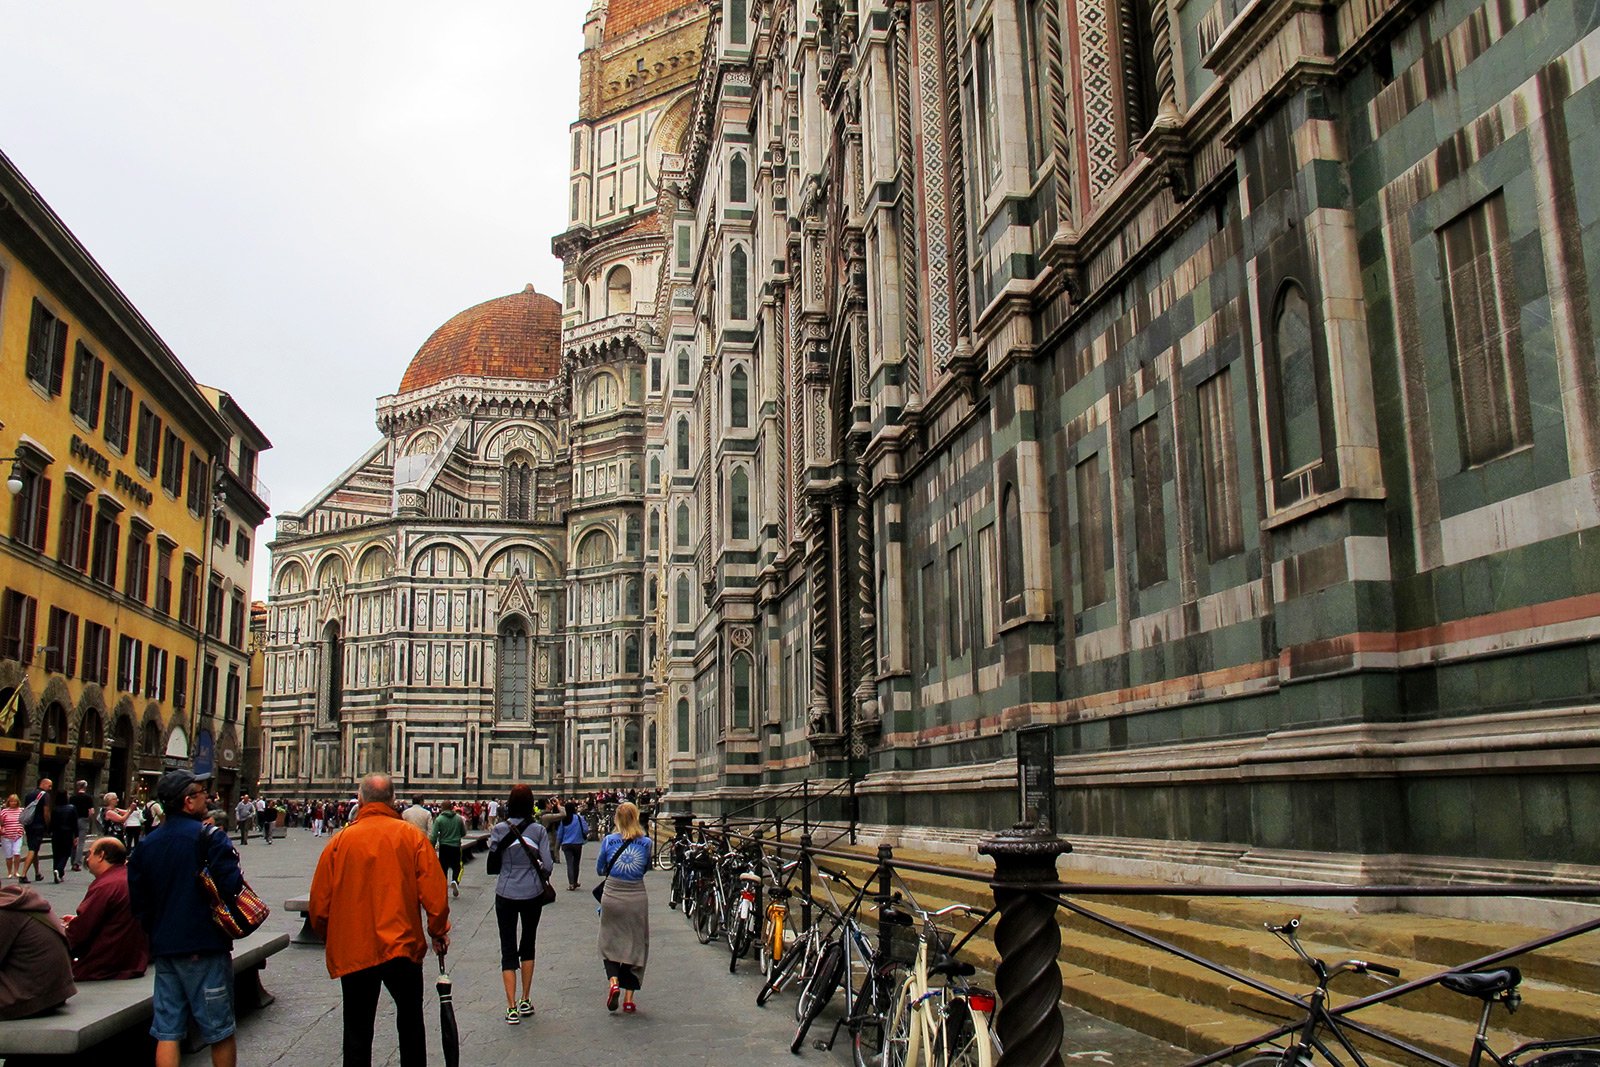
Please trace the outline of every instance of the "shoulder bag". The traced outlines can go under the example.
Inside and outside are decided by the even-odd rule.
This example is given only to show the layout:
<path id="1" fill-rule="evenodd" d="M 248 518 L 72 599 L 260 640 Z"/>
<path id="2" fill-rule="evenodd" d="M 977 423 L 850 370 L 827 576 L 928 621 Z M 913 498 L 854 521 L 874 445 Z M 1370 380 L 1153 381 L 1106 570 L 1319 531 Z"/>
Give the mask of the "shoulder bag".
<path id="1" fill-rule="evenodd" d="M 541 869 L 538 856 L 523 836 L 532 820 L 525 820 L 520 826 L 513 829 L 515 839 L 522 847 L 527 854 L 533 869 L 539 873 L 543 886 L 540 895 L 535 898 L 542 906 L 554 903 L 557 897 L 553 884 Z M 502 868 L 503 850 L 510 845 L 512 838 L 509 834 L 497 848 L 491 851 L 486 861 L 486 872 L 490 874 L 498 874 Z"/>
<path id="2" fill-rule="evenodd" d="M 231 938 L 236 940 L 247 936 L 261 926 L 270 914 L 270 909 L 247 883 L 243 882 L 237 896 L 230 901 L 218 887 L 210 871 L 209 844 L 212 834 L 217 832 L 215 827 L 206 827 L 197 838 L 197 854 L 199 865 L 196 875 L 206 899 L 210 916 L 214 924 Z"/>
<path id="3" fill-rule="evenodd" d="M 622 852 L 632 844 L 628 841 L 620 841 L 618 849 L 607 862 L 599 883 L 593 888 L 592 892 L 597 903 L 602 901 L 605 883 Z"/>

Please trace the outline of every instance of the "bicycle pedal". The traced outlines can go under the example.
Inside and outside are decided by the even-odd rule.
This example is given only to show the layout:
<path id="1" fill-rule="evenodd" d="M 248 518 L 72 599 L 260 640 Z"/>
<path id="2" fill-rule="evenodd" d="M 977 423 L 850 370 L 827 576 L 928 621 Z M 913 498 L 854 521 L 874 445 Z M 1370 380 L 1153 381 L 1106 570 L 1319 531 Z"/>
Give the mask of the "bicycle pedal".
<path id="1" fill-rule="evenodd" d="M 818 1051 L 822 1051 L 826 1052 L 831 1050 L 831 1044 L 824 1040 L 818 1040 L 814 1041 L 813 1048 Z"/>

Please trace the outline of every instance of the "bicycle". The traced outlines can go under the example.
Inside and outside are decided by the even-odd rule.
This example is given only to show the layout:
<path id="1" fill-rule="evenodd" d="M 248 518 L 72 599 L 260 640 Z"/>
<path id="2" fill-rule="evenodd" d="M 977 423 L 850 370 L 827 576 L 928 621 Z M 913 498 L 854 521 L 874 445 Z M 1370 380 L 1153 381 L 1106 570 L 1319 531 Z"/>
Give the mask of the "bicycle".
<path id="1" fill-rule="evenodd" d="M 1400 976 L 1398 968 L 1357 959 L 1346 960 L 1331 966 L 1309 954 L 1298 941 L 1299 918 L 1294 918 L 1281 925 L 1266 924 L 1266 929 L 1288 945 L 1316 976 L 1317 983 L 1306 1000 L 1307 1015 L 1299 1025 L 1296 1042 L 1284 1048 L 1251 1056 L 1239 1067 L 1315 1067 L 1319 1065 L 1367 1067 L 1367 1061 L 1345 1033 L 1345 1027 L 1375 1035 L 1330 1013 L 1326 1005 L 1329 982 L 1344 974 L 1380 975 L 1379 981 Z M 1449 991 L 1483 1000 L 1482 1011 L 1466 1067 L 1483 1067 L 1486 1058 L 1497 1067 L 1600 1067 L 1600 1036 L 1525 1042 L 1503 1056 L 1496 1052 L 1487 1042 L 1487 1029 L 1493 1006 L 1498 1002 L 1513 1014 L 1521 1004 L 1519 969 L 1508 967 L 1485 971 L 1464 971 L 1445 975 L 1438 983 Z M 1436 1067 L 1455 1067 L 1449 1061 L 1402 1043 L 1396 1046 Z M 1347 1059 L 1342 1059 L 1323 1035 L 1328 1034 Z M 1531 1053 L 1545 1053 L 1525 1062 L 1522 1057 Z"/>
<path id="2" fill-rule="evenodd" d="M 725 932 L 730 951 L 729 973 L 736 973 L 738 961 L 746 956 L 757 935 L 757 896 L 763 879 L 755 870 L 756 862 L 745 849 L 733 857 L 738 860 L 730 869 L 730 874 L 735 867 L 745 868 L 737 872 L 737 893 L 733 892 L 731 883 L 727 903 L 728 913 L 726 917 Z"/>
<path id="3" fill-rule="evenodd" d="M 911 905 L 911 909 L 924 923 L 907 974 L 893 1002 L 878 1048 L 869 1053 L 868 1060 L 877 1067 L 993 1067 L 1000 1054 L 999 1040 L 990 1024 L 997 999 L 992 991 L 971 986 L 965 981 L 977 971 L 971 964 L 959 961 L 955 955 L 961 945 L 952 946 L 948 937 L 933 920 L 955 912 L 981 917 L 979 929 L 990 915 L 964 904 L 954 904 L 930 913 Z M 930 979 L 942 979 L 942 984 L 930 986 Z"/>

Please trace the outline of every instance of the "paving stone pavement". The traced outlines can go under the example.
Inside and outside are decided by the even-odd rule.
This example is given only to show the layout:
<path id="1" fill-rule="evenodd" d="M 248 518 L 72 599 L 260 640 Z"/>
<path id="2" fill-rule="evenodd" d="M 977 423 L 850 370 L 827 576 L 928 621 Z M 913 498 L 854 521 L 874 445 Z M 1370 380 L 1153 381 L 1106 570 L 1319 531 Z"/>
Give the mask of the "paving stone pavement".
<path id="1" fill-rule="evenodd" d="M 843 1033 L 832 1054 L 808 1048 L 798 1057 L 787 1051 L 794 1027 L 791 997 L 777 998 L 764 1010 L 753 1003 L 762 981 L 754 961 L 741 961 L 738 974 L 729 975 L 726 949 L 700 945 L 683 919 L 667 907 L 668 875 L 655 871 L 648 877 L 651 905 L 651 960 L 635 1016 L 605 1011 L 603 971 L 597 953 L 598 916 L 588 888 L 594 884 L 593 846 L 585 850 L 584 888 L 575 893 L 564 890 L 542 918 L 534 986 L 536 1015 L 515 1026 L 505 1024 L 492 889 L 480 855 L 467 865 L 460 896 L 452 901 L 453 943 L 449 956 L 464 1065 L 478 1067 L 545 1062 L 576 1064 L 622 1063 L 665 1066 L 775 1064 L 849 1064 L 849 1036 Z M 342 1028 L 338 982 L 328 978 L 320 946 L 293 945 L 271 958 L 262 980 L 277 1002 L 239 1021 L 240 1062 L 250 1067 L 339 1064 Z M 324 840 L 296 828 L 267 846 L 255 835 L 241 852 L 247 879 L 274 909 L 267 928 L 293 934 L 301 917 L 282 908 L 284 900 L 305 895 Z M 1126 1067 L 1158 1067 L 1185 1062 L 1188 1054 L 1069 1008 L 1066 1063 Z M 398 1065 L 393 1005 L 380 995 L 373 1064 Z M 36 885 L 60 912 L 73 911 L 91 879 L 87 872 L 70 873 L 64 885 L 52 885 L 47 877 Z M 425 1008 L 431 1063 L 440 1064 L 437 1004 L 432 985 L 439 969 L 431 958 L 425 968 Z M 813 1028 L 812 1037 L 824 1036 L 833 1023 L 831 1014 Z M 185 1056 L 185 1064 L 209 1064 L 208 1054 Z"/>

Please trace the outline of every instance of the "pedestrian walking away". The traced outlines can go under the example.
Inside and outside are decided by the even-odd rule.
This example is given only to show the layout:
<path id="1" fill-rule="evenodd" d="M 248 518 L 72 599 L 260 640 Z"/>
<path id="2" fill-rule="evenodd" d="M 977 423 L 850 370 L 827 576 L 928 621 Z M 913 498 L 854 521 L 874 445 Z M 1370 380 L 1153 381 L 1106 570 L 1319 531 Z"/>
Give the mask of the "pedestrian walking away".
<path id="1" fill-rule="evenodd" d="M 78 821 L 76 836 L 73 849 L 71 867 L 74 872 L 82 870 L 82 852 L 93 839 L 94 833 L 93 821 L 96 811 L 94 800 L 88 789 L 88 782 L 81 780 L 76 783 L 74 792 L 70 800 Z"/>
<path id="2" fill-rule="evenodd" d="M 6 799 L 4 807 L 0 807 L 0 855 L 4 856 L 6 867 L 5 878 L 15 878 L 20 882 L 24 880 L 22 862 L 24 839 L 24 825 L 20 796 L 11 793 Z"/>
<path id="3" fill-rule="evenodd" d="M 264 798 L 257 798 L 256 807 L 257 822 L 260 828 L 265 845 L 273 844 L 273 831 L 277 818 L 278 810 L 276 801 L 269 801 Z"/>
<path id="4" fill-rule="evenodd" d="M 357 817 L 323 849 L 312 880 L 308 917 L 314 931 L 324 938 L 328 974 L 342 983 L 344 1067 L 370 1067 L 379 990 L 385 988 L 395 1003 L 401 1067 L 423 1067 L 427 1059 L 423 1002 L 423 963 L 430 948 L 441 956 L 448 950 L 450 922 L 445 878 L 426 836 L 396 812 L 392 780 L 386 774 L 369 774 L 360 786 L 361 803 Z"/>
<path id="5" fill-rule="evenodd" d="M 623 1012 L 631 1014 L 636 1011 L 634 995 L 641 987 L 649 951 L 648 898 L 643 879 L 650 866 L 651 841 L 642 828 L 637 807 L 633 802 L 622 802 L 615 811 L 616 830 L 601 842 L 595 870 L 603 879 L 600 906 L 599 948 L 608 981 L 606 1005 L 611 1012 L 617 1010 L 619 998 Z"/>
<path id="6" fill-rule="evenodd" d="M 462 866 L 462 843 L 465 832 L 465 822 L 457 812 L 454 802 L 446 801 L 440 814 L 434 819 L 430 828 L 430 837 L 437 849 L 440 864 L 448 881 L 453 895 L 459 896 L 459 883 Z"/>
<path id="7" fill-rule="evenodd" d="M 548 835 L 534 817 L 534 797 L 531 787 L 519 784 L 510 791 L 507 820 L 496 825 L 490 833 L 488 868 L 499 867 L 495 891 L 495 908 L 501 947 L 501 967 L 507 1008 L 504 1021 L 513 1026 L 534 1013 L 531 988 L 535 965 L 537 934 L 553 864 Z M 516 999 L 518 971 L 521 975 L 522 998 Z"/>
<path id="8" fill-rule="evenodd" d="M 575 801 L 567 801 L 565 805 L 565 816 L 557 825 L 557 838 L 566 863 L 568 886 L 569 892 L 579 889 L 579 874 L 582 850 L 589 832 L 589 825 L 577 809 Z"/>
<path id="9" fill-rule="evenodd" d="M 431 837 L 431 830 L 434 819 L 433 813 L 427 808 L 421 795 L 416 795 L 401 814 L 403 819 L 420 830 L 426 836 Z"/>
<path id="10" fill-rule="evenodd" d="M 238 844 L 242 847 L 247 845 L 250 826 L 255 820 L 257 814 L 255 805 L 248 794 L 242 794 L 240 799 L 235 808 L 234 815 L 238 837 Z"/>
<path id="11" fill-rule="evenodd" d="M 156 793 L 162 814 L 160 824 L 146 835 L 128 860 L 128 889 L 133 912 L 148 936 L 154 974 L 154 1011 L 149 1033 L 157 1041 L 156 1067 L 179 1067 L 181 1044 L 192 1026 L 209 1048 L 213 1067 L 234 1067 L 237 1060 L 230 937 L 212 920 L 209 903 L 198 875 L 207 868 L 219 892 L 230 900 L 238 895 L 244 883 L 237 850 L 225 832 L 204 822 L 210 806 L 205 780 L 185 770 L 171 770 L 158 779 Z"/>
<path id="12" fill-rule="evenodd" d="M 53 882 L 58 884 L 63 881 L 66 869 L 75 852 L 78 837 L 79 819 L 68 795 L 62 790 L 55 794 L 51 817 L 51 829 Z"/>

